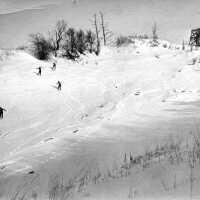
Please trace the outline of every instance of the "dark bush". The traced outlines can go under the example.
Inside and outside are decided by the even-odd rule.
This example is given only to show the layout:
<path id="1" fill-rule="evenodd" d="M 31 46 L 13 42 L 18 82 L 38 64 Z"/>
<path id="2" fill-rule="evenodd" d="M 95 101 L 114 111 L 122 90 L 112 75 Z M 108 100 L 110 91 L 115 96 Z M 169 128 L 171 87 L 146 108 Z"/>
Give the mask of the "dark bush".
<path id="1" fill-rule="evenodd" d="M 86 37 L 85 40 L 86 38 L 86 43 L 87 49 L 91 54 L 94 50 L 94 46 L 96 37 L 94 33 L 90 30 L 88 30 L 85 37 Z"/>
<path id="2" fill-rule="evenodd" d="M 32 47 L 32 51 L 35 57 L 41 60 L 46 60 L 51 56 L 49 55 L 54 54 L 54 56 L 61 55 L 71 60 L 75 60 L 79 58 L 81 54 L 85 55 L 85 51 L 90 53 L 95 52 L 98 56 L 100 52 L 100 40 L 97 40 L 96 35 L 90 30 L 86 32 L 80 29 L 78 31 L 73 28 L 67 28 L 67 23 L 63 20 L 61 20 L 57 22 L 56 27 L 52 30 L 54 31 L 49 31 L 49 36 L 47 40 L 41 33 L 39 33 L 30 35 L 30 39 Z"/>
<path id="3" fill-rule="evenodd" d="M 33 55 L 37 58 L 41 60 L 48 60 L 52 51 L 52 48 L 50 42 L 47 40 L 45 38 L 42 34 L 38 33 L 36 34 L 32 34 L 30 35 L 31 49 L 33 53 Z"/>
<path id="4" fill-rule="evenodd" d="M 75 60 L 80 57 L 81 54 L 85 54 L 86 51 L 89 51 L 90 53 L 95 52 L 98 56 L 100 52 L 100 41 L 96 43 L 96 47 L 95 44 L 95 39 L 96 41 L 95 34 L 91 31 L 87 31 L 86 33 L 82 30 L 77 31 L 73 28 L 69 28 L 66 33 L 66 35 L 64 40 L 63 51 L 64 49 L 63 56 L 64 56 L 68 58 L 68 59 Z"/>
<path id="5" fill-rule="evenodd" d="M 69 59 L 74 60 L 79 57 L 77 49 L 76 41 L 77 43 L 76 36 L 76 32 L 74 28 L 69 28 L 67 31 L 63 47 L 64 52 L 63 56 L 67 57 Z"/>
<path id="6" fill-rule="evenodd" d="M 75 44 L 76 42 L 76 47 L 77 51 L 81 54 L 85 54 L 84 53 L 86 50 L 86 43 L 85 34 L 83 30 L 80 30 L 76 32 L 76 39 Z"/>

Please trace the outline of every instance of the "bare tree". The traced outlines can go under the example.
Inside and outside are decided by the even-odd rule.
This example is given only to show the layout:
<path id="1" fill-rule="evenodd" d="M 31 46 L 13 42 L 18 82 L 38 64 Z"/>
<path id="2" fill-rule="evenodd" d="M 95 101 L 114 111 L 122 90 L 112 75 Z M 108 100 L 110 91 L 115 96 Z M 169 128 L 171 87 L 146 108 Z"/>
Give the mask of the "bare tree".
<path id="1" fill-rule="evenodd" d="M 113 37 L 113 33 L 109 30 L 108 25 L 105 21 L 104 18 L 104 16 L 102 12 L 100 12 L 101 24 L 100 22 L 102 32 L 104 45 L 107 45 L 109 40 Z"/>
<path id="2" fill-rule="evenodd" d="M 76 32 L 76 47 L 77 51 L 81 54 L 84 54 L 84 52 L 86 49 L 86 41 L 85 37 L 86 39 L 84 31 L 80 29 L 80 30 Z"/>
<path id="3" fill-rule="evenodd" d="M 100 31 L 99 30 L 97 16 L 98 15 L 94 14 L 94 24 L 93 24 L 95 28 L 96 38 L 96 50 L 95 51 L 96 55 L 99 55 L 100 51 L 100 45 L 101 47 L 100 42 L 99 33 Z"/>
<path id="4" fill-rule="evenodd" d="M 97 19 L 97 15 L 95 13 L 94 18 L 94 24 L 95 28 L 96 36 L 97 41 L 100 41 L 99 36 L 99 31 Z"/>
<path id="5" fill-rule="evenodd" d="M 95 35 L 91 30 L 88 30 L 86 34 L 86 44 L 88 47 L 89 52 L 92 53 L 93 51 L 93 46 L 95 42 L 95 38 L 96 40 Z"/>
<path id="6" fill-rule="evenodd" d="M 63 20 L 59 20 L 56 24 L 56 25 L 53 31 L 49 33 L 50 41 L 51 41 L 55 57 L 56 55 L 57 57 L 57 52 L 60 48 L 61 43 L 64 38 L 65 35 L 67 30 L 67 23 Z"/>
<path id="7" fill-rule="evenodd" d="M 118 36 L 115 43 L 116 43 L 116 46 L 119 47 L 123 45 L 127 45 L 134 42 L 132 40 L 129 36 L 124 36 L 120 35 L 122 36 Z"/>
<path id="8" fill-rule="evenodd" d="M 101 25 L 103 36 L 104 45 L 106 45 L 106 38 L 105 27 L 104 20 L 104 16 L 102 12 L 100 12 L 101 21 Z"/>
<path id="9" fill-rule="evenodd" d="M 158 27 L 157 29 L 157 24 L 155 21 L 152 27 L 152 34 L 153 42 L 156 43 L 157 43 L 158 37 L 157 33 Z"/>

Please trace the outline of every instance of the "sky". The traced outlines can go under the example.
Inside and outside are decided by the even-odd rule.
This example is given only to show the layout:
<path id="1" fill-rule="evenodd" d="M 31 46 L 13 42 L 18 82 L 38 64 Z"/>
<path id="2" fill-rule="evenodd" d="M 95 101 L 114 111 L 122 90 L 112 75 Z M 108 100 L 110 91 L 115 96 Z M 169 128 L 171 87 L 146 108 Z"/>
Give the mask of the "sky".
<path id="1" fill-rule="evenodd" d="M 181 43 L 183 39 L 187 41 L 192 28 L 200 27 L 200 0 L 0 0 L 0 48 L 14 48 L 18 46 L 27 44 L 29 34 L 32 33 L 40 32 L 45 34 L 54 26 L 57 20 L 64 19 L 67 21 L 68 25 L 77 28 L 89 29 L 93 28 L 92 23 L 93 14 L 102 11 L 110 29 L 113 32 L 118 35 L 128 35 L 137 33 L 151 35 L 151 28 L 154 22 L 156 22 L 158 26 L 158 34 L 160 38 L 176 43 Z"/>

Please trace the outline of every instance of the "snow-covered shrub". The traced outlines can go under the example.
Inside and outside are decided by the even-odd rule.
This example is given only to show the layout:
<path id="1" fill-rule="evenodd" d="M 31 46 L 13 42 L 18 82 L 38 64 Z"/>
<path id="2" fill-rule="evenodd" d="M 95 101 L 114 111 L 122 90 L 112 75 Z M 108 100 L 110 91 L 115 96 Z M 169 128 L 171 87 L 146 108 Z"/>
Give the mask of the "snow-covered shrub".
<path id="1" fill-rule="evenodd" d="M 0 61 L 3 61 L 7 59 L 15 54 L 15 52 L 11 50 L 0 50 Z"/>
<path id="2" fill-rule="evenodd" d="M 167 44 L 165 44 L 167 43 L 163 44 L 163 48 L 167 48 Z"/>
<path id="3" fill-rule="evenodd" d="M 148 39 L 150 37 L 146 34 L 134 34 L 128 37 L 133 40 L 135 39 L 142 40 Z"/>
<path id="4" fill-rule="evenodd" d="M 16 49 L 16 50 L 25 51 L 28 49 L 28 46 L 24 45 L 20 45 L 22 46 L 18 46 Z"/>
<path id="5" fill-rule="evenodd" d="M 123 45 L 127 45 L 131 43 L 134 43 L 132 39 L 128 36 L 119 36 L 118 38 L 117 36 L 116 42 L 116 46 L 119 47 Z"/>

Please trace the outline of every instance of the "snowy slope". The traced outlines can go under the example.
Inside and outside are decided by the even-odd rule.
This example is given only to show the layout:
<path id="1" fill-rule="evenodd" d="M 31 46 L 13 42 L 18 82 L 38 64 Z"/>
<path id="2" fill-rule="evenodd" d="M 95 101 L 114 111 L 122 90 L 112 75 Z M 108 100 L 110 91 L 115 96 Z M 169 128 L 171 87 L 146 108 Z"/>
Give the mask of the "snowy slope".
<path id="1" fill-rule="evenodd" d="M 61 159 L 64 157 L 67 161 L 71 154 L 75 154 L 81 163 L 83 155 L 88 160 L 95 158 L 102 160 L 105 156 L 109 160 L 113 155 L 120 154 L 131 147 L 131 142 L 136 142 L 140 133 L 139 129 L 144 128 L 148 129 L 160 123 L 180 119 L 188 119 L 199 116 L 199 112 L 192 107 L 194 102 L 198 102 L 200 93 L 200 76 L 199 51 L 183 51 L 174 47 L 167 42 L 161 41 L 159 47 L 151 47 L 149 41 L 137 41 L 132 45 L 120 48 L 108 47 L 103 47 L 100 56 L 91 55 L 83 56 L 79 62 L 75 63 L 58 58 L 56 71 L 51 71 L 52 62 L 41 62 L 24 52 L 17 51 L 0 60 L 0 105 L 8 110 L 4 115 L 4 119 L 0 121 L 0 164 L 3 170 L 2 175 L 13 174 L 17 172 L 25 173 L 51 160 Z M 55 87 L 58 80 L 62 81 L 62 91 L 57 91 Z M 42 77 L 36 76 L 37 68 L 42 65 Z M 111 140 L 114 144 L 113 148 L 107 146 L 101 147 Z M 192 112 L 178 112 L 188 108 Z M 145 136 L 147 132 L 143 131 L 141 135 Z M 5 57 L 2 50 L 1 57 Z"/>

